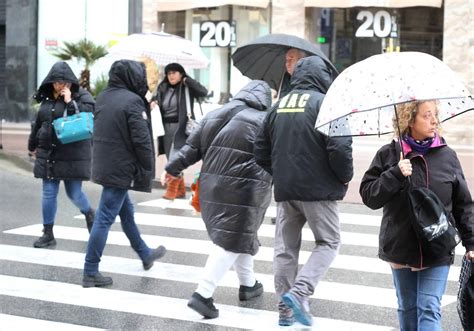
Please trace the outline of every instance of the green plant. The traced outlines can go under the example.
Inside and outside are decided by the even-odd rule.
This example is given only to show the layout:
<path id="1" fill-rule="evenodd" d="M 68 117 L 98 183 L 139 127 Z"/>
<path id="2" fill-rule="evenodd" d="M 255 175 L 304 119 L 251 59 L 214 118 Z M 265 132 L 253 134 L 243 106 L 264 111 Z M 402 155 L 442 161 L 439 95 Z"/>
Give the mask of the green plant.
<path id="1" fill-rule="evenodd" d="M 94 82 L 93 87 L 91 92 L 95 98 L 107 87 L 108 81 L 108 76 L 104 74 L 101 74 Z"/>
<path id="2" fill-rule="evenodd" d="M 91 92 L 90 85 L 90 68 L 96 61 L 104 56 L 108 53 L 105 46 L 97 45 L 93 42 L 86 39 L 82 39 L 75 43 L 71 42 L 64 42 L 64 46 L 57 52 L 52 54 L 62 60 L 66 61 L 75 58 L 78 60 L 82 60 L 85 62 L 85 66 L 84 70 L 82 70 L 80 78 L 80 86 Z"/>

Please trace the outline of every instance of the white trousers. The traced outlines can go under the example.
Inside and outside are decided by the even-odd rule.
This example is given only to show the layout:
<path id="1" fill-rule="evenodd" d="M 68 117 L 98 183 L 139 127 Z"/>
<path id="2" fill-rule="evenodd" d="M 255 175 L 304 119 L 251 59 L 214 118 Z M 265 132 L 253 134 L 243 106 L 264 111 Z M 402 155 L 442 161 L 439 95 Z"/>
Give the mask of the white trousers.
<path id="1" fill-rule="evenodd" d="M 231 267 L 233 266 L 237 274 L 240 285 L 251 287 L 255 285 L 256 280 L 254 275 L 253 266 L 253 256 L 249 254 L 237 253 L 228 251 L 217 245 L 213 245 L 213 249 L 208 258 L 204 270 L 204 274 L 202 279 L 198 285 L 196 292 L 205 298 L 211 298 L 220 281 Z"/>

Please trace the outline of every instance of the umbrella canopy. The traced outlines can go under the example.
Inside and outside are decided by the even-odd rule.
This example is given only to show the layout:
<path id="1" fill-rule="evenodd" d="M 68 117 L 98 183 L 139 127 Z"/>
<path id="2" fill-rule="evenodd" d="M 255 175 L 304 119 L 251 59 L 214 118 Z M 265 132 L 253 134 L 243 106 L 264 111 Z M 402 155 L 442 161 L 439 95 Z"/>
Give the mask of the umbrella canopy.
<path id="1" fill-rule="evenodd" d="M 115 45 L 110 48 L 109 52 L 109 56 L 121 59 L 140 60 L 144 57 L 148 57 L 155 61 L 159 65 L 166 65 L 170 63 L 176 62 L 187 68 L 204 68 L 208 66 L 209 60 L 204 54 L 199 46 L 191 41 L 178 36 L 162 32 L 155 32 L 151 33 L 139 33 L 130 35 L 122 39 Z"/>
<path id="2" fill-rule="evenodd" d="M 333 64 L 328 59 L 317 45 L 313 44 L 306 40 L 292 35 L 282 34 L 268 34 L 252 41 L 247 44 L 236 49 L 232 56 L 233 64 L 244 75 L 252 79 L 265 80 L 273 89 L 278 90 L 284 73 L 286 72 L 285 63 L 285 58 L 287 50 L 294 48 L 301 50 L 311 55 L 316 55 L 320 57 L 325 61 L 332 72 L 334 79 L 337 75 L 337 71 Z"/>
<path id="3" fill-rule="evenodd" d="M 438 108 L 439 112 L 438 117 L 441 122 L 474 108 L 474 100 L 467 89 L 453 71 L 444 63 L 435 57 L 428 54 L 417 52 L 403 52 L 399 53 L 387 53 L 372 56 L 349 67 L 341 73 L 331 85 L 323 101 L 315 126 L 319 130 L 327 135 L 334 136 L 346 136 L 379 135 L 393 132 L 392 120 L 394 115 L 395 105 L 412 101 L 435 100 L 439 102 Z"/>

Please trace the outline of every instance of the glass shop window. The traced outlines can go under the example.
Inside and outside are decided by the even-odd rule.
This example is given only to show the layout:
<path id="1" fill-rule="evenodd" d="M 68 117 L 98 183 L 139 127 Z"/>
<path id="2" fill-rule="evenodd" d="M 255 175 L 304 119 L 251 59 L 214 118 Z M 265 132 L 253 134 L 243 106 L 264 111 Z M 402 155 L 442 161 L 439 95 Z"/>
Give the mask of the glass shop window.
<path id="1" fill-rule="evenodd" d="M 336 9 L 306 8 L 307 26 L 307 34 L 311 40 L 319 44 L 340 71 L 357 62 L 376 54 L 386 52 L 409 51 L 416 51 L 428 53 L 441 59 L 443 44 L 443 8 L 419 7 L 397 8 L 362 7 Z"/>

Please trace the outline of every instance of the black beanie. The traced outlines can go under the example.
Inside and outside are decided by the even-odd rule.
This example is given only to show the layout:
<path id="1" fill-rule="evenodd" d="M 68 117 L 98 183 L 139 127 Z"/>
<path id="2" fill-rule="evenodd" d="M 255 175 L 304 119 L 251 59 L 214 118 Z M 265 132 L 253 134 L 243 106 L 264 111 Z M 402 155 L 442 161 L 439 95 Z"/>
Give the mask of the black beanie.
<path id="1" fill-rule="evenodd" d="M 175 71 L 179 72 L 184 76 L 186 75 L 185 68 L 184 70 L 183 66 L 178 63 L 171 63 L 167 65 L 166 64 L 164 71 L 165 69 L 165 75 L 167 75 L 169 71 Z"/>

